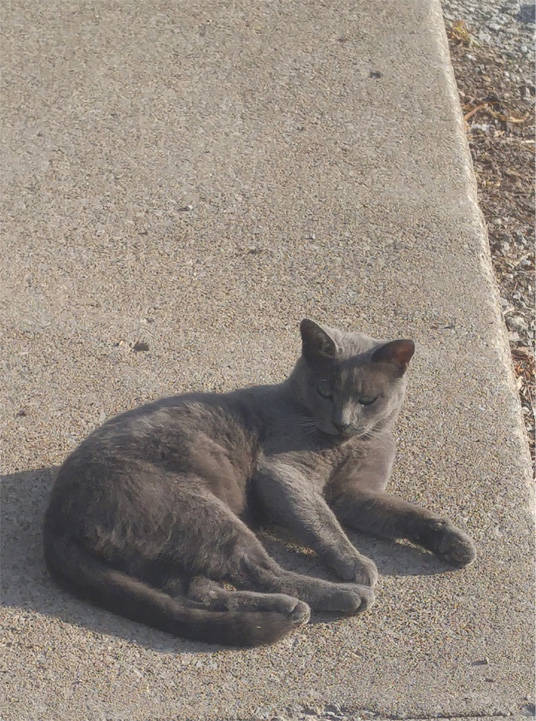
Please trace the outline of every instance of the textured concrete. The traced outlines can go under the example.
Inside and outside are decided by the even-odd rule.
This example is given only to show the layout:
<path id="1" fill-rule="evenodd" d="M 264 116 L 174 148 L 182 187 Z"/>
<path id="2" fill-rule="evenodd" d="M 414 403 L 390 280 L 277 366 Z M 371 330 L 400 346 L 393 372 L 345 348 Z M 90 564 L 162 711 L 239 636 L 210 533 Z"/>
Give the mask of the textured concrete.
<path id="1" fill-rule="evenodd" d="M 263 719 L 309 707 L 319 714 L 333 704 L 355 718 L 516 717 L 530 713 L 533 653 L 532 523 L 529 505 L 529 465 L 465 139 L 437 2 L 426 0 L 334 0 L 330 2 L 121 0 L 13 0 L 2 5 L 4 44 L 2 110 L 4 118 L 1 189 L 3 218 L 1 303 L 3 604 L 2 721 L 109 721 Z M 86 433 L 111 414 L 158 396 L 193 388 L 216 389 L 283 378 L 298 352 L 297 323 L 303 315 L 382 336 L 412 336 L 418 341 L 392 487 L 403 496 L 447 514 L 470 531 L 479 546 L 479 562 L 464 572 L 449 572 L 431 557 L 406 546 L 365 538 L 357 540 L 383 572 L 376 605 L 366 616 L 335 621 L 324 617 L 273 648 L 233 651 L 186 643 L 89 607 L 59 591 L 44 573 L 39 530 L 54 468 Z M 289 565 L 319 569 L 310 555 L 299 560 L 272 544 Z"/>

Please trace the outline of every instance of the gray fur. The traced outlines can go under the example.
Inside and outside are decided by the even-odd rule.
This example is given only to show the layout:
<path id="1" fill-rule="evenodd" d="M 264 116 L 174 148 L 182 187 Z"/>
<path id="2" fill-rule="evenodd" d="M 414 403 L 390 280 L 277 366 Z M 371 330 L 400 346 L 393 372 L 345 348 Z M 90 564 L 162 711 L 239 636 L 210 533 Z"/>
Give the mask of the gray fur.
<path id="1" fill-rule="evenodd" d="M 46 564 L 56 581 L 79 596 L 119 614 L 183 637 L 232 645 L 269 644 L 308 620 L 311 608 L 353 615 L 372 605 L 377 574 L 375 564 L 356 550 L 343 530 L 343 526 L 394 538 L 408 538 L 461 567 L 475 558 L 473 542 L 447 520 L 385 493 L 396 449 L 392 429 L 405 395 L 406 369 L 414 349 L 412 341 L 379 341 L 360 333 L 348 333 L 304 320 L 301 325 L 302 355 L 287 380 L 278 385 L 246 388 L 227 394 L 193 394 L 167 398 L 113 418 L 90 435 L 63 463 L 52 493 L 46 518 L 44 539 Z M 256 517 L 289 528 L 300 541 L 314 549 L 344 582 L 334 583 L 286 571 L 270 558 L 251 528 Z"/>

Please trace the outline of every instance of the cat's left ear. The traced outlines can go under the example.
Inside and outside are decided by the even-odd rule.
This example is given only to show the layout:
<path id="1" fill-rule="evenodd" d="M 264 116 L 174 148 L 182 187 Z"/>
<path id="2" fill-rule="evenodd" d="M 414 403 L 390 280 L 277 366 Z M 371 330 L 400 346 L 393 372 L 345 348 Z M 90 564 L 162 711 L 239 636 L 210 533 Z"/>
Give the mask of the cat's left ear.
<path id="1" fill-rule="evenodd" d="M 375 350 L 372 356 L 372 362 L 382 362 L 392 364 L 396 370 L 398 375 L 402 376 L 406 371 L 409 363 L 415 351 L 415 345 L 413 341 L 409 339 L 400 339 L 386 343 Z"/>
<path id="2" fill-rule="evenodd" d="M 307 360 L 312 361 L 335 359 L 337 355 L 338 348 L 334 340 L 325 329 L 310 319 L 301 320 L 300 329 L 302 340 L 302 351 L 303 355 Z"/>

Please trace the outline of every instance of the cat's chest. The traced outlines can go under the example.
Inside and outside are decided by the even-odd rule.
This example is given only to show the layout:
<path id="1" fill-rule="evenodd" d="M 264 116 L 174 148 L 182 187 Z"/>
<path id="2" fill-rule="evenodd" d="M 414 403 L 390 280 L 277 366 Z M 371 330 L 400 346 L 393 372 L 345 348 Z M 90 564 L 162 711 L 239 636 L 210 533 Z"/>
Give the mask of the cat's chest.
<path id="1" fill-rule="evenodd" d="M 318 490 L 321 490 L 329 481 L 334 472 L 347 458 L 347 452 L 340 448 L 330 448 L 326 449 L 315 450 L 305 453 L 292 454 L 289 459 L 294 466 L 313 483 Z"/>
<path id="2" fill-rule="evenodd" d="M 309 438 L 300 444 L 289 444 L 288 439 L 280 438 L 278 443 L 273 444 L 267 451 L 268 461 L 291 467 L 309 480 L 319 492 L 328 484 L 334 473 L 345 464 L 358 461 L 359 452 L 350 444 L 338 445 L 327 442 L 323 444 L 315 444 Z"/>

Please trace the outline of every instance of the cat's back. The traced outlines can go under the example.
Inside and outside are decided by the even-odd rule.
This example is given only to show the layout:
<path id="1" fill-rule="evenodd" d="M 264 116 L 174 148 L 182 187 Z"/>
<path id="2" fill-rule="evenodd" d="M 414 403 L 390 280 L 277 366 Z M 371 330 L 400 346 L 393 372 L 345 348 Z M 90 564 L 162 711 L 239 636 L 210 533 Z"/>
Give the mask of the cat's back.
<path id="1" fill-rule="evenodd" d="M 237 513 L 244 507 L 246 486 L 256 464 L 260 438 L 263 432 L 262 419 L 255 413 L 255 403 L 248 393 L 216 394 L 197 393 L 163 399 L 116 416 L 91 433 L 71 454 L 60 467 L 51 498 L 49 516 L 82 515 L 89 517 L 96 509 L 101 516 L 113 507 L 121 505 L 125 498 L 138 499 L 139 505 L 159 507 L 163 511 L 170 505 L 181 487 L 194 486 L 208 490 L 223 500 Z"/>
<path id="2" fill-rule="evenodd" d="M 194 448 L 204 444 L 208 447 L 219 446 L 232 452 L 255 448 L 263 431 L 263 424 L 247 394 L 192 393 L 178 396 L 164 398 L 113 417 L 90 434 L 67 459 L 66 463 L 109 463 L 124 460 L 141 460 L 162 465 L 177 464 L 184 465 Z"/>

